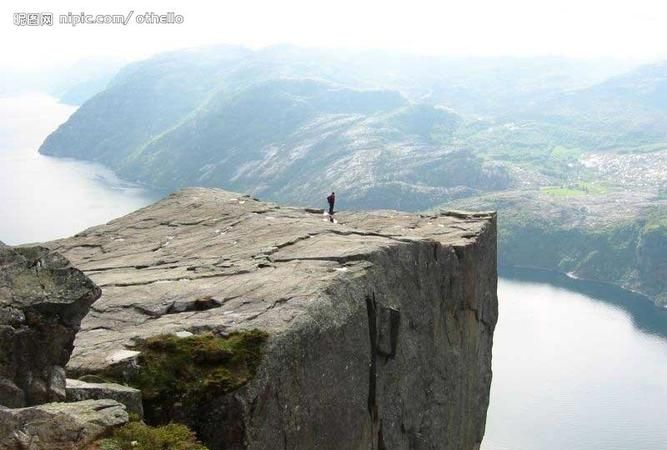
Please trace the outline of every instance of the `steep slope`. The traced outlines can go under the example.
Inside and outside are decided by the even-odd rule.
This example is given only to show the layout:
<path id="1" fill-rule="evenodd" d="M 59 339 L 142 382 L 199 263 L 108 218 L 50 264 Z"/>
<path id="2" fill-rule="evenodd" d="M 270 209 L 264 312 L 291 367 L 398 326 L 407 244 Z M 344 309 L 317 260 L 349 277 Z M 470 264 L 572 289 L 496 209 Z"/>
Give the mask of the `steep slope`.
<path id="1" fill-rule="evenodd" d="M 418 209 L 431 205 L 434 199 L 456 197 L 461 189 L 477 189 L 502 188 L 510 182 L 500 167 L 489 166 L 469 152 L 446 150 L 437 144 L 436 139 L 448 139 L 461 122 L 460 118 L 451 112 L 425 105 L 411 106 L 397 93 L 389 91 L 359 91 L 337 88 L 328 84 L 309 80 L 274 80 L 245 90 L 234 96 L 221 95 L 211 100 L 201 112 L 185 123 L 152 142 L 127 163 L 127 172 L 138 179 L 173 188 L 189 184 L 226 187 L 276 199 L 304 204 L 320 202 L 321 193 L 334 189 L 342 193 L 348 207 L 368 206 Z"/>
<path id="2" fill-rule="evenodd" d="M 190 423 L 213 449 L 426 449 L 477 450 L 483 436 L 491 376 L 491 346 L 497 315 L 495 229 L 495 215 L 440 214 L 421 216 L 390 212 L 340 214 L 335 225 L 317 211 L 282 207 L 220 190 L 187 189 L 132 214 L 48 245 L 68 256 L 102 288 L 102 296 L 84 322 L 68 369 L 71 373 L 120 378 L 143 387 L 147 418 L 160 421 L 181 420 Z"/>
<path id="3" fill-rule="evenodd" d="M 122 69 L 105 90 L 86 102 L 72 115 L 70 119 L 47 138 L 40 151 L 44 153 L 97 161 L 110 164 L 135 151 L 156 135 L 177 124 L 209 95 L 220 83 L 219 74 L 241 58 L 237 52 L 231 49 L 214 53 L 198 50 L 160 55 L 146 62 L 133 63 Z M 52 151 L 57 142 L 58 152 Z"/>
<path id="4" fill-rule="evenodd" d="M 127 67 L 107 89 L 82 106 L 69 120 L 47 138 L 39 150 L 45 154 L 95 160 L 109 165 L 123 176 L 167 191 L 190 185 L 222 187 L 254 193 L 271 199 L 303 204 L 319 202 L 322 193 L 333 189 L 343 193 L 349 207 L 385 207 L 418 210 L 448 198 L 456 198 L 473 192 L 507 188 L 513 182 L 502 165 L 490 163 L 456 143 L 456 135 L 467 123 L 460 115 L 442 107 L 409 101 L 396 90 L 355 88 L 320 79 L 285 77 L 299 72 L 309 75 L 317 73 L 311 66 L 285 66 L 285 62 L 268 55 L 245 53 L 241 50 L 204 51 L 169 54 Z"/>
<path id="5" fill-rule="evenodd" d="M 474 210 L 498 209 L 501 218 L 499 238 L 500 265 L 549 269 L 569 274 L 574 277 L 610 283 L 644 294 L 659 306 L 667 308 L 667 205 L 667 201 L 658 199 L 653 196 L 632 191 L 587 193 L 561 189 L 555 190 L 507 192 L 490 194 L 482 197 L 462 200 L 449 205 Z"/>

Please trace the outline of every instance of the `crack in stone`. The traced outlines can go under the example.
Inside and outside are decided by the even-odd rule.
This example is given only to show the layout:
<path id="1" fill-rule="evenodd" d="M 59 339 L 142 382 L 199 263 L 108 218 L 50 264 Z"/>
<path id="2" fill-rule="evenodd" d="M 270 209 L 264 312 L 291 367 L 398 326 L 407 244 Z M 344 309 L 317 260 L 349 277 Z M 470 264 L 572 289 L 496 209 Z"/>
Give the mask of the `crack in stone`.
<path id="1" fill-rule="evenodd" d="M 99 284 L 100 287 L 124 287 L 139 286 L 152 285 L 158 283 L 168 282 L 187 281 L 191 281 L 200 279 L 220 277 L 225 277 L 246 274 L 252 272 L 249 270 L 242 270 L 232 273 L 219 273 L 204 275 L 193 277 L 164 278 L 157 280 L 142 282 L 114 283 L 103 284 Z"/>
<path id="2" fill-rule="evenodd" d="M 364 232 L 349 230 L 344 231 L 331 229 L 324 232 L 327 233 L 344 236 L 356 235 L 360 236 L 364 236 L 379 237 L 388 239 L 404 243 L 410 243 L 415 242 L 415 239 L 397 237 L 397 235 L 392 235 L 384 234 L 376 232 Z"/>
<path id="3" fill-rule="evenodd" d="M 69 252 L 75 249 L 80 248 L 97 248 L 104 254 L 109 252 L 105 249 L 103 244 L 93 244 L 81 243 L 83 244 L 78 244 L 74 246 L 66 247 L 53 248 L 53 250 L 58 252 L 61 253 Z"/>
<path id="4" fill-rule="evenodd" d="M 357 261 L 364 261 L 368 260 L 368 254 L 358 254 L 357 255 L 329 256 L 298 257 L 272 258 L 268 258 L 270 262 L 275 262 L 279 263 L 282 262 L 305 261 L 319 261 L 336 262 L 340 264 L 344 264 L 348 262 Z"/>
<path id="5" fill-rule="evenodd" d="M 143 314 L 154 318 L 158 318 L 167 315 L 184 313 L 185 312 L 200 312 L 221 307 L 225 302 L 208 296 L 192 300 L 176 300 L 155 305 L 155 309 L 138 304 L 133 304 L 128 306 Z"/>
<path id="6" fill-rule="evenodd" d="M 368 394 L 367 405 L 371 426 L 371 431 L 372 435 L 381 434 L 377 432 L 375 431 L 378 426 L 378 416 L 377 395 L 376 391 L 377 387 L 377 355 L 376 351 L 377 341 L 377 332 L 376 311 L 377 305 L 374 291 L 371 296 L 367 295 L 365 299 L 367 310 L 369 334 L 370 353 L 369 376 Z M 379 450 L 375 437 L 373 435 L 371 445 L 373 450 Z"/>
<path id="7" fill-rule="evenodd" d="M 90 275 L 94 275 L 99 273 L 112 271 L 117 270 L 125 270 L 129 269 L 140 270 L 156 270 L 175 269 L 186 266 L 179 265 L 148 264 L 146 265 L 133 265 L 112 267 L 108 267 L 88 268 L 82 269 L 86 274 Z"/>

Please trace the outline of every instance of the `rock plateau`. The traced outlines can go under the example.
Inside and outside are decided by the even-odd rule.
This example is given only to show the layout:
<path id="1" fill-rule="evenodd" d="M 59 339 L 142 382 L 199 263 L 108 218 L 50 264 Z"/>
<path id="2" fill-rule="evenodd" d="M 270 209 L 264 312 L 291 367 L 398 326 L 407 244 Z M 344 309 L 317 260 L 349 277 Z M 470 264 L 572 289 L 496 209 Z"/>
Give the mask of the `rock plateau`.
<path id="1" fill-rule="evenodd" d="M 337 213 L 337 223 L 330 223 L 320 210 L 280 207 L 245 196 L 214 189 L 186 189 L 127 216 L 45 245 L 67 257 L 102 289 L 102 296 L 84 319 L 68 367 L 68 375 L 126 376 L 128 381 L 165 375 L 149 371 L 147 349 L 177 349 L 179 340 L 202 347 L 209 341 L 195 338 L 210 335 L 232 340 L 259 332 L 267 337 L 256 365 L 246 362 L 243 378 L 218 378 L 230 383 L 201 399 L 194 410 L 175 405 L 165 413 L 190 424 L 211 449 L 420 449 L 477 450 L 483 437 L 489 396 L 493 332 L 497 320 L 496 219 L 494 214 L 441 213 L 430 215 L 414 215 L 395 212 Z M 240 364 L 228 341 L 214 342 L 215 355 Z M 153 362 L 164 363 L 170 355 L 161 353 Z M 164 342 L 155 337 L 172 336 Z"/>

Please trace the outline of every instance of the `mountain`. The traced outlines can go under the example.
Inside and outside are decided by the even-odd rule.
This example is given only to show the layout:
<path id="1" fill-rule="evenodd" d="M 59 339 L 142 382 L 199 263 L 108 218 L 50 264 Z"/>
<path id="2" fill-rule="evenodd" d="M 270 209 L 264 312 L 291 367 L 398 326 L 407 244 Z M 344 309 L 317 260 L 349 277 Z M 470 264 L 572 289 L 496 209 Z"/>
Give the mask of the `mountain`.
<path id="1" fill-rule="evenodd" d="M 107 164 L 126 177 L 165 189 L 175 189 L 186 185 L 219 186 L 252 192 L 269 199 L 279 199 L 302 204 L 318 202 L 322 192 L 334 189 L 343 192 L 349 208 L 370 206 L 416 210 L 425 208 L 443 199 L 508 187 L 512 181 L 503 166 L 488 163 L 468 149 L 452 144 L 456 133 L 469 123 L 462 116 L 442 106 L 412 101 L 396 90 L 364 87 L 352 87 L 330 80 L 294 76 L 299 70 L 305 75 L 314 75 L 314 67 L 298 68 L 294 65 L 238 49 L 226 49 L 219 51 L 206 50 L 169 54 L 129 66 L 112 81 L 107 89 L 86 102 L 69 120 L 47 138 L 39 151 L 45 154 L 94 160 Z"/>
<path id="2" fill-rule="evenodd" d="M 593 133 L 601 137 L 598 147 L 608 149 L 619 147 L 634 147 L 666 142 L 667 138 L 667 61 L 653 64 L 641 66 L 626 73 L 612 77 L 602 82 L 583 89 L 571 90 L 555 94 L 536 105 L 529 105 L 520 116 L 535 119 L 577 130 L 581 132 Z"/>
<path id="3" fill-rule="evenodd" d="M 189 185 L 220 187 L 251 193 L 265 199 L 303 205 L 321 205 L 326 193 L 336 190 L 339 209 L 386 208 L 415 211 L 453 205 L 469 208 L 499 208 L 501 260 L 507 264 L 533 265 L 611 282 L 645 293 L 658 302 L 667 303 L 663 278 L 667 257 L 651 249 L 662 248 L 662 225 L 667 219 L 667 63 L 634 66 L 612 61 L 580 61 L 561 58 L 445 58 L 376 52 L 329 51 L 280 46 L 254 51 L 237 47 L 213 47 L 173 52 L 128 65 L 101 92 L 83 104 L 71 118 L 47 138 L 39 150 L 44 154 L 92 160 L 109 165 L 123 177 L 170 191 Z M 554 243 L 537 251 L 535 243 Z"/>

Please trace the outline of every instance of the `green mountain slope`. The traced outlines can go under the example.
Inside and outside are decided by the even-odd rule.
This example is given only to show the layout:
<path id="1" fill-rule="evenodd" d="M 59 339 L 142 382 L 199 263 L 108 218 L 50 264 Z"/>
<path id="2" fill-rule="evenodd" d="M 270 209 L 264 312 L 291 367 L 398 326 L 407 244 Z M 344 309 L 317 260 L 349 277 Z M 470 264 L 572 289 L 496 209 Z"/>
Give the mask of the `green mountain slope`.
<path id="1" fill-rule="evenodd" d="M 499 210 L 499 262 L 504 265 L 543 268 L 570 274 L 574 277 L 611 283 L 645 294 L 667 308 L 667 202 L 647 195 L 619 190 L 603 191 L 593 189 L 589 191 L 561 188 L 553 188 L 536 191 L 509 191 L 465 199 L 448 205 L 466 209 Z"/>
<path id="2" fill-rule="evenodd" d="M 189 185 L 219 186 L 252 192 L 265 198 L 305 204 L 320 203 L 323 191 L 339 190 L 348 207 L 380 207 L 418 210 L 444 200 L 477 192 L 507 188 L 513 182 L 502 165 L 494 164 L 455 143 L 455 134 L 469 122 L 454 112 L 439 106 L 411 101 L 396 90 L 348 87 L 332 81 L 310 78 L 282 77 L 299 72 L 310 73 L 312 68 L 300 68 L 253 54 L 250 58 L 241 50 L 225 50 L 210 59 L 209 52 L 167 55 L 127 67 L 105 90 L 83 105 L 69 120 L 47 138 L 39 151 L 46 154 L 95 160 L 111 166 L 123 176 L 166 190 Z"/>

